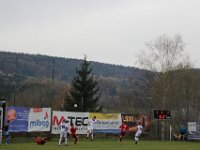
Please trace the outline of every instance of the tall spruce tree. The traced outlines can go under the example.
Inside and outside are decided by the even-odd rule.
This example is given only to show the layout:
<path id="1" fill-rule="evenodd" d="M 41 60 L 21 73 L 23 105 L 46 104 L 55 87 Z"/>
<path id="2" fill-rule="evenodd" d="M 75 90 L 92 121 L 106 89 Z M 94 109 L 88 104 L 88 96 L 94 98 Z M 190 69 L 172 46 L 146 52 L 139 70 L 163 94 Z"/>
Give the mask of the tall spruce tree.
<path id="1" fill-rule="evenodd" d="M 71 86 L 71 88 L 67 94 L 64 101 L 63 108 L 63 109 L 67 111 L 71 111 L 88 112 L 88 111 L 92 112 L 96 112 L 101 111 L 102 108 L 101 107 L 98 103 L 100 96 L 98 85 L 91 72 L 92 72 L 92 68 L 90 66 L 90 62 L 87 61 L 85 57 L 79 69 L 76 69 L 76 75 L 73 80 Z"/>

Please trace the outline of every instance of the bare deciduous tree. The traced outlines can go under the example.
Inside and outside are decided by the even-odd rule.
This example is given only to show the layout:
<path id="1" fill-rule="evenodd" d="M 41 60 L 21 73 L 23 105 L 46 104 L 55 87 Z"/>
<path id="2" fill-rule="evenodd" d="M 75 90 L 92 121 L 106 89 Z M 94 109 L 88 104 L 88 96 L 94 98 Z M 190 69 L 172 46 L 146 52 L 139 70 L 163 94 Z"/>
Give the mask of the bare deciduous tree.
<path id="1" fill-rule="evenodd" d="M 165 72 L 176 69 L 180 68 L 181 66 L 190 65 L 189 58 L 184 49 L 185 47 L 185 43 L 184 43 L 181 35 L 179 34 L 176 35 L 172 38 L 171 38 L 165 34 L 160 36 L 156 39 L 154 41 L 146 42 L 146 49 L 142 51 L 138 54 L 138 59 L 137 63 L 142 67 L 145 69 L 147 69 L 156 72 Z"/>
<path id="2" fill-rule="evenodd" d="M 177 34 L 172 38 L 166 35 L 162 35 L 155 39 L 155 40 L 148 42 L 145 43 L 146 47 L 145 51 L 141 51 L 138 55 L 138 60 L 137 62 L 142 68 L 153 71 L 155 74 L 153 82 L 151 84 L 151 96 L 153 100 L 151 102 L 155 103 L 153 104 L 155 105 L 150 104 L 155 108 L 164 109 L 171 109 L 170 104 L 168 98 L 169 95 L 174 94 L 170 89 L 171 79 L 171 75 L 173 75 L 172 71 L 182 69 L 186 67 L 186 65 L 189 69 L 191 65 L 189 59 L 188 55 L 185 52 L 185 43 L 184 43 L 181 35 Z M 162 122 L 161 137 L 164 141 L 165 126 L 164 122 Z"/>

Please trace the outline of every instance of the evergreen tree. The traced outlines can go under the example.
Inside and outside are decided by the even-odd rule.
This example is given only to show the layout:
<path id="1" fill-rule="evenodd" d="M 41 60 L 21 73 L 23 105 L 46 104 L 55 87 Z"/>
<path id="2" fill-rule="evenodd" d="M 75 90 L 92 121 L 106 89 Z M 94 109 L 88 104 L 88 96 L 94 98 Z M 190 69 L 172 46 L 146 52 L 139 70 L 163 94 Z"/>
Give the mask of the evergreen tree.
<path id="1" fill-rule="evenodd" d="M 67 111 L 71 111 L 88 112 L 96 112 L 101 110 L 101 106 L 99 106 L 98 101 L 100 96 L 99 91 L 98 85 L 93 76 L 91 73 L 92 72 L 92 68 L 90 66 L 90 62 L 87 61 L 85 57 L 79 69 L 76 69 L 76 74 L 77 74 L 74 78 L 72 83 L 71 88 L 65 98 L 64 104 L 63 105 L 63 109 Z"/>

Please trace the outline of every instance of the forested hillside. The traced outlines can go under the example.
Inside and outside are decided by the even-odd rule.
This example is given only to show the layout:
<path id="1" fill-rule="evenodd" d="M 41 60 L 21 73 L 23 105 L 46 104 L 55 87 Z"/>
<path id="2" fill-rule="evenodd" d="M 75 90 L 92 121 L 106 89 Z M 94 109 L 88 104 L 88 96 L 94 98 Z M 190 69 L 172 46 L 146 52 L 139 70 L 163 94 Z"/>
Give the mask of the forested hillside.
<path id="1" fill-rule="evenodd" d="M 55 78 L 56 80 L 60 80 L 71 81 L 75 73 L 76 69 L 76 67 L 78 67 L 82 60 L 66 58 L 58 57 L 53 57 L 41 55 L 33 55 L 20 53 L 0 52 L 0 71 L 6 73 L 13 74 L 11 73 L 19 74 L 32 77 L 43 77 L 52 78 L 52 74 L 54 71 Z M 94 75 L 99 76 L 109 77 L 122 78 L 132 78 L 143 77 L 147 71 L 142 70 L 132 67 L 126 67 L 117 65 L 105 64 L 96 62 L 92 62 L 93 71 Z"/>
<path id="2" fill-rule="evenodd" d="M 48 96 L 45 91 L 54 91 L 61 92 L 64 97 L 66 91 L 55 89 L 54 90 L 55 86 L 65 90 L 68 89 L 76 72 L 76 68 L 81 64 L 82 60 L 66 58 L 45 56 L 43 55 L 34 55 L 19 53 L 4 52 L 0 52 L 0 70 L 1 74 L 0 78 L 1 82 L 1 87 L 0 91 L 1 97 L 7 97 L 11 105 L 15 103 L 15 105 L 19 105 L 21 106 L 30 104 L 29 99 L 36 102 L 31 104 L 40 105 L 35 101 L 43 99 L 43 105 L 50 105 L 54 99 L 52 96 L 51 92 L 46 92 L 50 94 Z M 144 99 L 147 95 L 148 80 L 151 76 L 150 72 L 132 67 L 119 66 L 119 65 L 106 64 L 95 62 L 91 62 L 92 72 L 96 79 L 97 79 L 101 94 L 101 102 L 104 107 L 104 110 L 111 111 L 123 111 L 126 106 L 124 105 L 132 106 L 126 111 L 133 111 L 132 105 L 136 105 L 141 106 L 145 104 Z M 38 94 L 36 90 L 45 86 L 48 90 L 43 91 L 43 94 Z M 33 99 L 28 95 L 24 94 L 31 89 L 35 95 Z M 130 103 L 130 99 L 134 99 L 132 98 L 136 99 Z M 55 109 L 61 109 L 58 105 Z M 66 88 L 61 88 L 61 84 L 65 87 Z M 51 84 L 54 83 L 54 86 Z M 63 85 L 65 82 L 65 86 Z M 41 90 L 38 92 L 42 92 Z"/>

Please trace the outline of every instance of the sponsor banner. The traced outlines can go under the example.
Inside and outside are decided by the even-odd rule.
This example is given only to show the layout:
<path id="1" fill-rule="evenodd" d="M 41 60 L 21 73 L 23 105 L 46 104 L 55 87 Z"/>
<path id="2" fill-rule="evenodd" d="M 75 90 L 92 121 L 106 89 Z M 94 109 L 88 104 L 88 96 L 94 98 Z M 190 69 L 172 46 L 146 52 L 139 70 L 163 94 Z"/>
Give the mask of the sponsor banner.
<path id="1" fill-rule="evenodd" d="M 121 117 L 123 122 L 127 125 L 128 125 L 128 126 L 130 130 L 131 131 L 135 132 L 137 129 L 138 122 L 140 122 L 143 127 L 144 127 L 144 131 L 146 132 L 150 130 L 150 115 L 148 114 L 144 115 L 140 115 L 126 114 L 122 114 Z"/>
<path id="2" fill-rule="evenodd" d="M 78 112 L 69 112 L 57 111 L 53 111 L 52 122 L 52 134 L 60 134 L 60 126 L 61 122 L 65 119 L 69 121 L 69 126 L 72 123 L 76 126 L 77 130 L 76 134 L 85 134 L 87 133 L 87 129 L 89 114 L 88 112 L 84 113 Z"/>
<path id="3" fill-rule="evenodd" d="M 94 132 L 97 133 L 108 133 L 119 134 L 120 130 L 119 131 L 119 126 L 120 126 L 122 122 L 121 119 L 121 114 L 119 113 L 104 114 L 102 113 L 89 113 L 89 119 L 94 118 L 92 117 L 96 116 L 97 122 L 94 123 Z"/>
<path id="4" fill-rule="evenodd" d="M 50 131 L 51 119 L 51 108 L 31 108 L 29 113 L 28 128 L 28 132 L 41 131 Z"/>
<path id="5" fill-rule="evenodd" d="M 10 120 L 10 124 L 9 131 L 12 132 L 28 132 L 28 117 L 30 110 L 30 108 L 18 107 L 7 107 L 6 110 L 6 119 L 9 120 Z"/>
<path id="6" fill-rule="evenodd" d="M 200 122 L 188 122 L 188 140 L 200 140 Z"/>
<path id="7" fill-rule="evenodd" d="M 6 110 L 6 119 L 9 120 L 10 120 L 10 126 L 9 131 L 12 132 L 35 132 L 46 131 L 50 131 L 51 113 L 51 108 L 33 108 L 15 107 L 7 107 Z"/>

